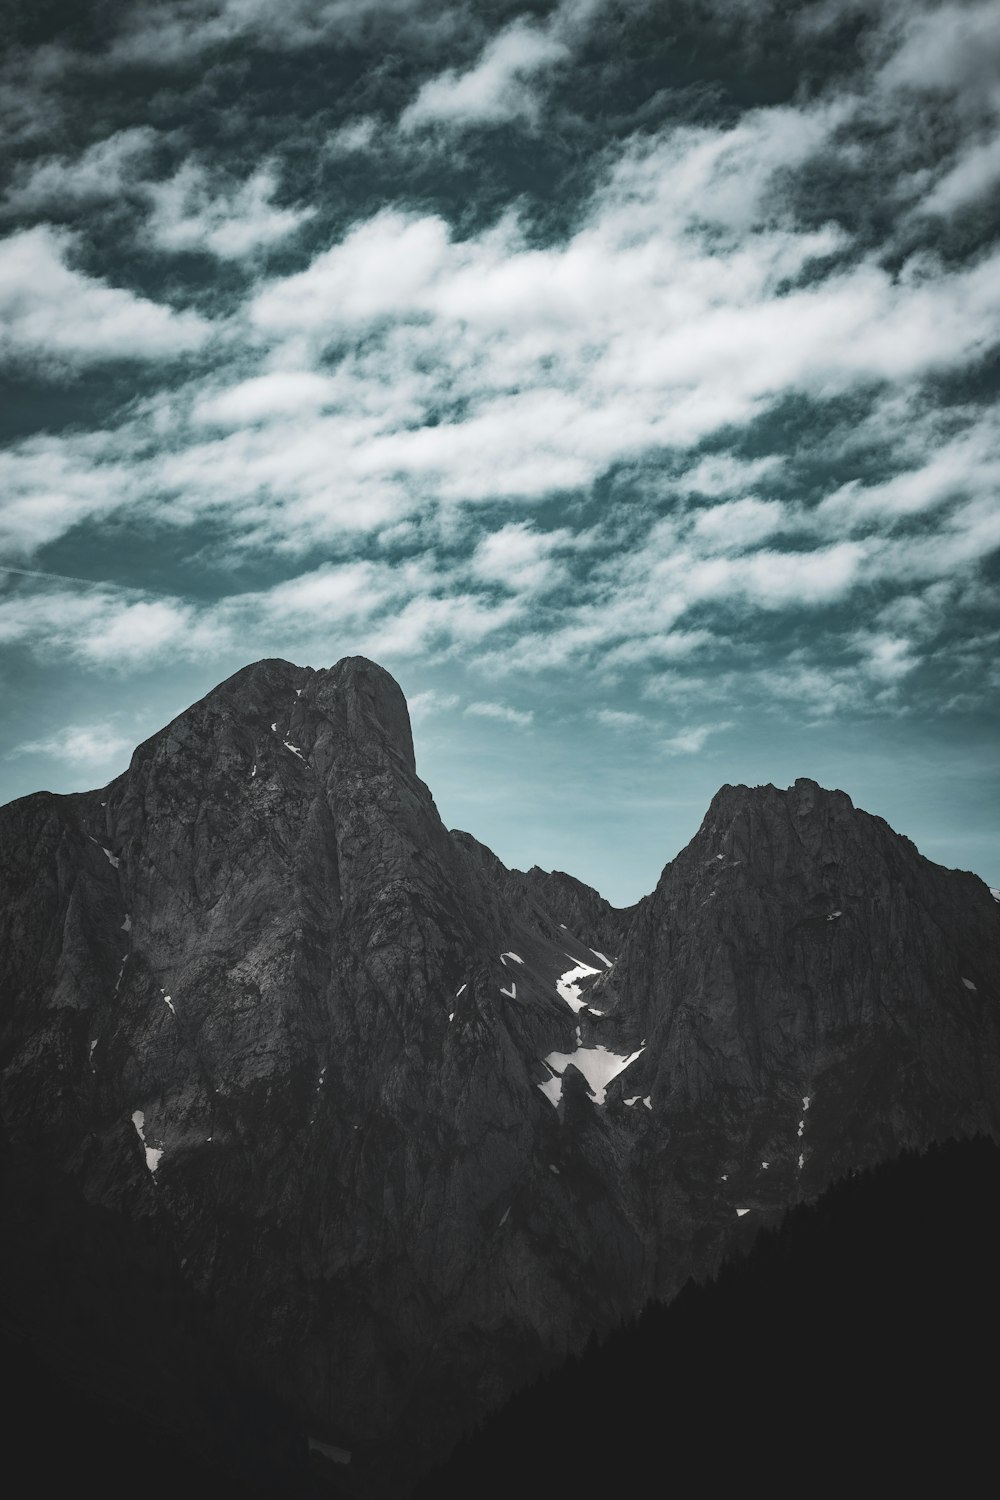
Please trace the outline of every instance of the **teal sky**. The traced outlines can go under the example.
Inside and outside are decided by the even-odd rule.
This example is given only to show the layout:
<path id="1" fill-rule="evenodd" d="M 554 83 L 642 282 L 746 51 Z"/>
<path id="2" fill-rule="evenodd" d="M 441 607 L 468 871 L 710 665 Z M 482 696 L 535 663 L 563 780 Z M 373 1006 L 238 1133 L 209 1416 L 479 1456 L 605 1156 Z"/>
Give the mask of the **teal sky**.
<path id="1" fill-rule="evenodd" d="M 0 798 L 98 785 L 126 766 L 132 746 L 248 660 L 275 655 L 320 667 L 360 651 L 392 670 L 411 701 L 419 766 L 447 822 L 481 837 L 509 864 L 565 868 L 624 905 L 639 898 L 695 830 L 719 785 L 815 778 L 885 818 L 930 857 L 1000 884 L 996 739 L 1000 437 L 1000 17 L 994 4 L 597 0 L 518 4 L 424 0 L 154 0 L 122 6 L 7 2 L 0 84 L 0 691 Z"/>

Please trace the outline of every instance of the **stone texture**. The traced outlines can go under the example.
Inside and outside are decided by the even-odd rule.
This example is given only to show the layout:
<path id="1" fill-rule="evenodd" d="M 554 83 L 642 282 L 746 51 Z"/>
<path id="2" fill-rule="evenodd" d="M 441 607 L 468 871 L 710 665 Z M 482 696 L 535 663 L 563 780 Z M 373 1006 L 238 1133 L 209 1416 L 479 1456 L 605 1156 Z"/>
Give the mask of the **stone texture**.
<path id="1" fill-rule="evenodd" d="M 351 1484 L 357 1493 L 394 1492 L 513 1385 L 656 1294 L 667 1295 L 800 1197 L 907 1144 L 998 1127 L 1000 1115 L 1000 909 L 976 876 L 941 869 L 843 795 L 800 780 L 792 789 L 723 787 L 698 834 L 639 906 L 621 913 L 570 875 L 509 871 L 469 834 L 449 834 L 415 768 L 406 705 L 394 680 L 373 663 L 352 657 L 323 672 L 269 660 L 244 669 L 136 750 L 128 771 L 102 791 L 68 798 L 39 793 L 0 810 L 0 1100 L 9 1183 L 36 1180 L 47 1203 L 71 1195 L 91 1261 L 138 1238 L 150 1251 L 134 1256 L 152 1343 L 190 1301 L 192 1343 L 281 1403 L 301 1432 L 352 1451 Z M 7 1239 L 5 1280 L 28 1337 L 51 1337 L 38 1258 L 57 1230 L 56 1211 L 23 1216 Z M 641 1055 L 610 1083 L 599 1108 L 581 1070 L 567 1065 L 557 1109 L 539 1086 L 552 1078 L 542 1059 L 581 1044 Z M 181 1354 L 141 1385 L 105 1372 L 108 1391 L 189 1424 L 191 1403 L 177 1392 Z M 126 1365 L 128 1351 L 77 1318 L 57 1358 Z M 592 966 L 577 1016 L 556 992 L 556 978 L 581 962 Z M 594 949 L 618 960 L 605 971 Z"/>

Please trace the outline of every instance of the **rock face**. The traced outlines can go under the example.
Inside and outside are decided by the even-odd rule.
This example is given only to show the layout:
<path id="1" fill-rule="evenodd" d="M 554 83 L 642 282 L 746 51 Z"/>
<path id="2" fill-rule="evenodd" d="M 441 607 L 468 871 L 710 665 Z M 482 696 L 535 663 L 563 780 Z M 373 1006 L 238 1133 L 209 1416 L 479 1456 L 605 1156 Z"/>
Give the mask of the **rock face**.
<path id="1" fill-rule="evenodd" d="M 568 875 L 509 871 L 469 834 L 449 834 L 415 768 L 406 705 L 396 683 L 375 664 L 353 657 L 324 672 L 266 660 L 239 673 L 137 750 L 128 771 L 102 791 L 67 798 L 41 793 L 0 809 L 0 1052 L 5 1190 L 33 1198 L 5 1239 L 4 1283 L 23 1341 L 77 1367 L 111 1399 L 191 1432 L 195 1389 L 230 1390 L 233 1371 L 282 1407 L 293 1430 L 352 1453 L 340 1476 L 357 1494 L 398 1491 L 478 1413 L 601 1327 L 712 1267 L 735 1242 L 845 1171 L 938 1138 L 1000 1128 L 1000 909 L 977 877 L 941 869 L 843 795 L 801 780 L 791 789 L 727 787 L 650 897 L 622 913 Z M 89 1269 L 114 1263 L 135 1280 L 117 1321 L 141 1307 L 146 1339 L 173 1351 L 136 1383 L 129 1341 L 101 1332 L 100 1301 L 85 1315 Z M 58 1320 L 46 1306 L 55 1277 L 76 1310 Z M 83 1249 L 83 1272 L 58 1239 L 68 1221 Z"/>

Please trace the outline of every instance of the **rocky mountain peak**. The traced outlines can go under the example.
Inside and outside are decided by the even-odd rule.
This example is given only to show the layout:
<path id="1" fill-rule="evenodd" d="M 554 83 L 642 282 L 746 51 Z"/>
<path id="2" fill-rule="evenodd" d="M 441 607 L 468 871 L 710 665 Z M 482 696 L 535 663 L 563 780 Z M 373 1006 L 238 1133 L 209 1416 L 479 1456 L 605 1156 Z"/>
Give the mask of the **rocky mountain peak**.
<path id="1" fill-rule="evenodd" d="M 448 832 L 415 768 L 406 700 L 388 672 L 352 656 L 323 671 L 268 659 L 241 670 L 138 748 L 127 772 L 102 790 L 66 798 L 38 795 L 0 809 L 0 1160 L 21 1202 L 25 1183 L 53 1205 L 71 1196 L 80 1233 L 64 1243 L 45 1214 L 25 1213 L 6 1245 L 4 1285 L 39 1347 L 65 1348 L 65 1362 L 89 1369 L 86 1341 L 55 1325 L 47 1285 L 74 1277 L 82 1304 L 133 1232 L 157 1250 L 135 1274 L 150 1340 L 166 1339 L 178 1297 L 226 1357 L 283 1402 L 318 1443 L 360 1455 L 351 1470 L 353 1494 L 390 1494 L 503 1392 L 609 1323 L 707 1270 L 737 1237 L 852 1168 L 913 1142 L 1000 1126 L 1000 909 L 976 876 L 941 869 L 843 794 L 802 778 L 789 788 L 726 786 L 650 896 L 623 912 L 567 873 L 510 870 L 472 835 Z M 180 1412 L 171 1376 L 153 1374 L 137 1389 L 132 1349 L 108 1334 L 94 1369 L 116 1367 L 112 1398 Z M 85 1326 L 124 1323 L 111 1304 Z"/>

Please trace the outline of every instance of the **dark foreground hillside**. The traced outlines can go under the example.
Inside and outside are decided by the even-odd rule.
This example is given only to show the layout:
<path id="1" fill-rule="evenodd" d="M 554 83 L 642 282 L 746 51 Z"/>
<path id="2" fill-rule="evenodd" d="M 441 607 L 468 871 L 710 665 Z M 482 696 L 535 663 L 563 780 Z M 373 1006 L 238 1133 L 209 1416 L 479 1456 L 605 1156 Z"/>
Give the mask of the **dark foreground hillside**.
<path id="1" fill-rule="evenodd" d="M 725 1485 L 764 1484 L 766 1493 L 808 1496 L 840 1485 L 865 1493 L 901 1493 L 911 1484 L 957 1495 L 972 1494 L 995 1456 L 997 1365 L 1000 1358 L 1000 1148 L 982 1138 L 914 1153 L 836 1184 L 816 1204 L 793 1209 L 779 1229 L 762 1233 L 746 1258 L 727 1265 L 712 1284 L 687 1286 L 671 1306 L 649 1306 L 639 1319 L 519 1394 L 417 1489 L 416 1500 L 485 1496 L 711 1495 Z"/>
<path id="2" fill-rule="evenodd" d="M 826 1493 L 831 1485 L 899 1493 L 904 1485 L 932 1482 L 952 1495 L 972 1494 L 977 1469 L 992 1457 L 1000 1328 L 1000 1147 L 982 1139 L 911 1154 L 834 1186 L 816 1204 L 793 1209 L 779 1230 L 762 1232 L 747 1257 L 729 1264 L 707 1287 L 689 1284 L 670 1307 L 650 1306 L 639 1319 L 518 1395 L 419 1487 L 413 1500 L 521 1495 L 714 1494 L 723 1483 L 764 1482 L 771 1494 Z M 304 1440 L 274 1407 L 208 1369 L 192 1400 L 202 1403 L 202 1429 L 167 1412 L 161 1429 L 67 1371 L 47 1368 L 13 1336 L 9 1306 L 0 1338 L 5 1390 L 2 1448 L 4 1472 L 23 1474 L 39 1494 L 72 1493 L 85 1479 L 97 1482 L 103 1500 L 173 1500 L 179 1493 L 230 1500 L 266 1495 L 287 1500 L 353 1491 L 353 1474 L 310 1462 Z M 139 1382 L 153 1377 L 177 1352 L 145 1341 L 124 1287 L 114 1339 Z M 57 1282 L 51 1289 L 54 1306 L 66 1292 Z"/>

